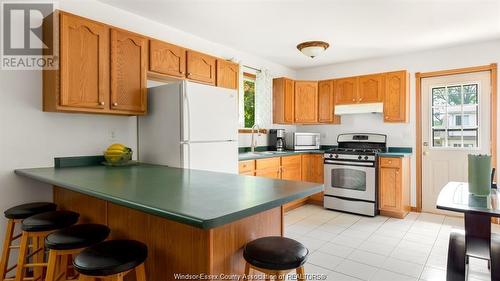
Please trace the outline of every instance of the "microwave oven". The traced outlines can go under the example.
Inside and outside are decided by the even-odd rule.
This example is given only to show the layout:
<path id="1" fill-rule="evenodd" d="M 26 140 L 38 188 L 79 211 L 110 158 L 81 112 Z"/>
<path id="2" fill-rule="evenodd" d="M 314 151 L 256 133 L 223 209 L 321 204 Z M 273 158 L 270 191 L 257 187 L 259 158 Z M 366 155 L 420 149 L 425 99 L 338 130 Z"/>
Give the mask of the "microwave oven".
<path id="1" fill-rule="evenodd" d="M 304 133 L 296 132 L 294 133 L 287 133 L 285 139 L 286 148 L 290 150 L 315 150 L 320 149 L 320 133 Z"/>

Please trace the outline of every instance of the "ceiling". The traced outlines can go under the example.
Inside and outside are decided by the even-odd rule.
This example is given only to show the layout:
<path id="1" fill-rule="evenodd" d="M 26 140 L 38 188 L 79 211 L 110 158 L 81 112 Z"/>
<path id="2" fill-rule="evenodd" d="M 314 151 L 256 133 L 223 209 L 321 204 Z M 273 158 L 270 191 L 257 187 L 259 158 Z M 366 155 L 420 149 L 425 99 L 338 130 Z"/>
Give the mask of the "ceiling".
<path id="1" fill-rule="evenodd" d="M 304 68 L 336 63 L 384 56 L 500 38 L 500 0 L 266 0 L 145 0 L 100 0 L 100 1 L 145 17 L 220 44 L 253 54 L 294 69 Z M 297 43 L 310 40 L 322 40 L 330 43 L 330 48 L 321 56 L 311 59 L 301 54 L 296 48 Z"/>

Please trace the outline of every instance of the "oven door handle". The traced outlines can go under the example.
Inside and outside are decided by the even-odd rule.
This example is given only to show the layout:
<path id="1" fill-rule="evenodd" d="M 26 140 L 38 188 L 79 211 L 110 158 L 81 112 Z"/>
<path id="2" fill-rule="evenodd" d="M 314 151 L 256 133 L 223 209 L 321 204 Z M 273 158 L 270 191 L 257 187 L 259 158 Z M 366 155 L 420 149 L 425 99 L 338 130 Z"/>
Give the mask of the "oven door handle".
<path id="1" fill-rule="evenodd" d="M 327 164 L 335 164 L 344 165 L 357 166 L 370 167 L 374 167 L 374 163 L 366 163 L 358 162 L 342 161 L 324 160 L 324 163 Z"/>

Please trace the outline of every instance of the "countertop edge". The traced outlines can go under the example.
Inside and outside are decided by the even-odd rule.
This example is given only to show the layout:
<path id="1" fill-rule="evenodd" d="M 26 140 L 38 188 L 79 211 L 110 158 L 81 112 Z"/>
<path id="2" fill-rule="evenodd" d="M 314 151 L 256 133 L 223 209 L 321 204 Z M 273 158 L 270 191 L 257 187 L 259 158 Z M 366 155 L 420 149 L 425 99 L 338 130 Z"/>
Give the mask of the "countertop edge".
<path id="1" fill-rule="evenodd" d="M 157 209 L 153 207 L 147 207 L 141 204 L 106 195 L 102 193 L 89 190 L 82 187 L 60 182 L 37 176 L 27 172 L 22 169 L 15 169 L 14 173 L 20 176 L 28 178 L 80 193 L 123 206 L 174 221 L 180 223 L 203 229 L 212 229 L 241 219 L 265 211 L 278 207 L 286 203 L 323 191 L 323 185 L 320 184 L 315 188 L 302 192 L 287 197 L 251 207 L 237 212 L 212 219 L 202 220 L 192 217 Z"/>

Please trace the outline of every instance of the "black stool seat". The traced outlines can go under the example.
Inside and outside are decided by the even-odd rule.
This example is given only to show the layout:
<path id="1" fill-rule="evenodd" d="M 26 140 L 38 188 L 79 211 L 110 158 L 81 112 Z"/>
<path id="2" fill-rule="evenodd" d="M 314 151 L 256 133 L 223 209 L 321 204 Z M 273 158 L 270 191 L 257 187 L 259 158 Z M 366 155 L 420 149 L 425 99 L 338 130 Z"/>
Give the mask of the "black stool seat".
<path id="1" fill-rule="evenodd" d="M 50 211 L 31 216 L 22 221 L 22 231 L 34 232 L 55 230 L 65 228 L 70 226 L 74 224 L 78 221 L 79 214 L 71 211 Z"/>
<path id="2" fill-rule="evenodd" d="M 44 212 L 55 211 L 57 206 L 53 203 L 45 202 L 32 202 L 34 203 L 29 203 L 15 206 L 8 209 L 4 212 L 5 217 L 9 219 L 24 219 L 31 216 Z"/>
<path id="3" fill-rule="evenodd" d="M 74 259 L 73 264 L 75 268 L 79 273 L 90 276 L 107 276 L 125 272 L 134 268 L 143 263 L 147 257 L 147 246 L 139 241 L 131 240 L 110 240 L 96 244 L 85 249 Z"/>
<path id="4" fill-rule="evenodd" d="M 243 253 L 244 259 L 250 264 L 256 267 L 271 270 L 286 270 L 298 268 L 302 266 L 306 262 L 309 252 L 307 248 L 299 242 L 292 239 L 278 236 L 272 236 L 268 237 L 263 237 L 250 242 L 245 245 Z"/>
<path id="5" fill-rule="evenodd" d="M 64 229 L 58 230 L 48 235 L 45 240 L 45 245 L 50 249 L 59 250 L 63 250 L 78 249 L 88 247 L 103 241 L 108 237 L 110 230 L 107 226 L 98 224 L 80 224 L 78 225 L 74 225 Z"/>

